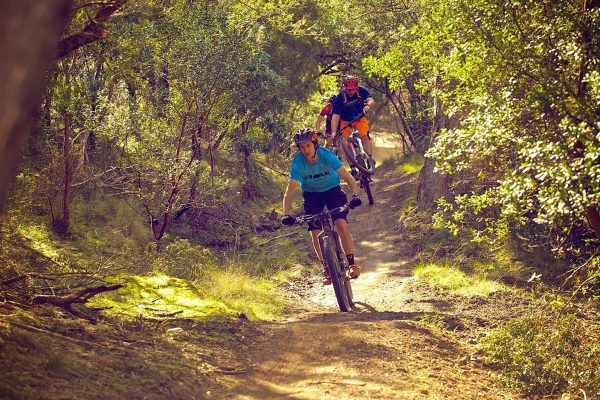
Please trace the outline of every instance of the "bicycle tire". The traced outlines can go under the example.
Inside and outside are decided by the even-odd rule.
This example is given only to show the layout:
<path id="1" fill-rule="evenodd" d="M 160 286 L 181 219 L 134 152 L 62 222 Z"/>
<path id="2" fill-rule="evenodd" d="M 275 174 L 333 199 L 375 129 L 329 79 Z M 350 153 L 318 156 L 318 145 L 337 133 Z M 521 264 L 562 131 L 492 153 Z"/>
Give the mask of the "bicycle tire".
<path id="1" fill-rule="evenodd" d="M 360 179 L 361 185 L 367 196 L 369 205 L 373 205 L 374 204 L 374 200 L 371 189 L 370 184 L 369 175 L 364 173 L 365 172 L 361 172 L 360 177 Z M 365 161 L 361 159 L 360 161 L 359 159 L 359 164 L 361 164 Z"/>
<path id="2" fill-rule="evenodd" d="M 321 238 L 322 253 L 326 266 L 329 270 L 335 294 L 341 312 L 346 312 L 350 311 L 350 303 L 348 299 L 348 291 L 346 287 L 345 275 L 343 272 L 338 260 L 337 255 L 332 243 L 331 237 L 327 236 Z"/>
<path id="3" fill-rule="evenodd" d="M 374 204 L 374 200 L 370 186 L 370 183 L 367 177 L 363 177 L 362 180 L 362 186 L 366 193 L 368 200 L 369 205 L 373 205 Z"/>
<path id="4" fill-rule="evenodd" d="M 353 298 L 353 294 L 349 274 L 347 274 L 345 270 L 343 276 L 344 282 L 344 286 L 346 290 L 347 297 L 349 305 L 354 308 L 355 303 Z"/>
<path id="5" fill-rule="evenodd" d="M 349 268 L 345 261 L 345 255 L 341 250 L 341 244 L 338 237 L 336 238 L 337 248 L 337 258 L 342 271 L 343 285 L 345 289 L 347 296 L 346 295 L 349 305 L 354 308 L 355 303 L 353 297 L 353 293 L 351 284 L 351 280 L 349 274 Z"/>
<path id="6" fill-rule="evenodd" d="M 367 159 L 362 166 L 354 154 L 352 143 L 358 139 L 350 137 L 342 137 L 342 147 L 348 161 L 350 163 L 357 167 L 358 169 L 367 174 L 372 175 L 375 171 L 375 165 L 374 161 L 370 155 L 366 154 L 364 155 Z"/>

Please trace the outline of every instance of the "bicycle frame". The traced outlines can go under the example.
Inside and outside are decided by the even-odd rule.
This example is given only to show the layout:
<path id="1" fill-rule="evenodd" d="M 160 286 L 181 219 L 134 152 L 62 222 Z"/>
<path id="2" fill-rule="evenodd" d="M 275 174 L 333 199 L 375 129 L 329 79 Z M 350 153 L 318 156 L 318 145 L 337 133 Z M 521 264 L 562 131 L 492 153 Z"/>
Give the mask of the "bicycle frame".
<path id="1" fill-rule="evenodd" d="M 338 144 L 342 147 L 349 165 L 358 169 L 359 175 L 357 179 L 367 195 L 368 200 L 370 205 L 374 204 L 374 201 L 370 185 L 371 180 L 371 176 L 375 171 L 375 163 L 371 156 L 366 152 L 360 137 L 360 132 L 352 125 L 365 114 L 360 114 L 356 117 L 355 117 L 345 129 L 350 129 L 350 136 L 337 135 L 341 138 Z"/>
<path id="2" fill-rule="evenodd" d="M 350 135 L 348 136 L 341 135 L 341 145 L 346 155 L 346 159 L 350 165 L 353 165 L 366 174 L 371 175 L 374 173 L 374 162 L 371 156 L 366 152 L 358 130 L 352 125 L 365 115 L 361 113 L 352 120 L 342 131 L 346 129 L 350 129 Z M 359 159 L 363 161 L 363 165 L 358 161 Z"/>
<path id="3" fill-rule="evenodd" d="M 360 134 L 358 130 L 351 124 L 348 128 L 350 128 L 351 132 L 350 136 L 353 140 L 350 141 L 352 150 L 354 154 L 355 159 L 360 155 L 366 154 L 362 141 L 360 138 Z"/>

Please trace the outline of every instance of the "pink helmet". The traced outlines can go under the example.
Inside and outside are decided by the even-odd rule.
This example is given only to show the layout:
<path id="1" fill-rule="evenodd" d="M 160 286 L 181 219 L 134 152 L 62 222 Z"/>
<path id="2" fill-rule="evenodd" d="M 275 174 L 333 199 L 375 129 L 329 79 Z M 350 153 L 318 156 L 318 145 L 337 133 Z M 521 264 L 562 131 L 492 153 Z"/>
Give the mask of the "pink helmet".
<path id="1" fill-rule="evenodd" d="M 354 89 L 358 88 L 359 82 L 358 78 L 354 76 L 348 75 L 344 80 L 343 84 L 344 88 L 349 89 Z"/>

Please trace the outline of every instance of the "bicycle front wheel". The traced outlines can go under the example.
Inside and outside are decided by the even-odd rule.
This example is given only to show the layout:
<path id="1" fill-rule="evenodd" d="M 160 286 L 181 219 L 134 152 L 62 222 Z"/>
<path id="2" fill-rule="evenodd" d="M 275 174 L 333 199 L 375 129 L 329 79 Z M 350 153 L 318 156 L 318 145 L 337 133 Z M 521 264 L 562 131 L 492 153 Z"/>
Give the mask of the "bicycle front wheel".
<path id="1" fill-rule="evenodd" d="M 322 237 L 322 250 L 324 261 L 330 273 L 331 279 L 335 294 L 339 307 L 342 312 L 348 312 L 350 309 L 351 303 L 348 298 L 348 292 L 346 276 L 343 272 L 336 253 L 334 240 L 328 236 Z"/>
<path id="2" fill-rule="evenodd" d="M 368 201 L 370 205 L 374 204 L 374 199 L 371 191 L 370 184 L 368 177 L 364 176 L 361 179 L 361 184 L 367 195 Z"/>
<path id="3" fill-rule="evenodd" d="M 371 156 L 366 153 L 357 154 L 355 149 L 359 147 L 356 141 L 361 139 L 359 139 L 352 137 L 343 137 L 341 142 L 343 150 L 346 155 L 348 162 L 354 165 L 361 171 L 371 176 L 375 171 L 375 165 L 374 161 Z"/>
<path id="4" fill-rule="evenodd" d="M 370 176 L 367 174 L 361 171 L 360 176 L 360 181 L 361 185 L 365 192 L 367 196 L 369 204 L 370 205 L 374 204 L 374 200 L 371 189 L 370 184 Z M 361 158 L 358 161 L 360 165 L 364 166 L 364 164 L 365 160 Z"/>

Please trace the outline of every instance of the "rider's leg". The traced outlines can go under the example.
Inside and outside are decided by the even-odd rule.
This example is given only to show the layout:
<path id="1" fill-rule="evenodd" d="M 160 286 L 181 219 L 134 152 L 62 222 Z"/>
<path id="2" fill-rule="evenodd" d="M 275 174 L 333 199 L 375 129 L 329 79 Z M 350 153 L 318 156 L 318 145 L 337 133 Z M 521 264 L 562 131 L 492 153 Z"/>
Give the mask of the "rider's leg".
<path id="1" fill-rule="evenodd" d="M 359 132 L 362 143 L 365 150 L 369 155 L 372 155 L 372 143 L 369 134 L 369 124 L 367 119 L 364 117 L 354 123 L 354 126 Z"/>
<path id="2" fill-rule="evenodd" d="M 341 218 L 334 221 L 335 228 L 339 235 L 343 250 L 344 250 L 345 254 L 354 254 L 354 250 L 353 239 L 349 229 L 348 224 L 346 220 Z"/>
<path id="3" fill-rule="evenodd" d="M 343 159 L 350 168 L 350 172 L 354 179 L 358 181 L 359 177 L 358 172 L 355 166 L 349 162 L 347 157 L 345 153 L 341 148 L 340 146 L 341 153 L 343 153 Z M 341 135 L 346 137 L 350 136 L 350 129 L 343 129 L 350 125 L 349 122 L 345 121 L 340 121 L 340 131 L 339 131 Z M 342 143 L 340 139 L 339 145 L 341 146 L 343 144 Z M 350 147 L 350 143 L 348 142 L 348 146 Z"/>
<path id="4" fill-rule="evenodd" d="M 324 209 L 327 198 L 326 194 L 319 192 L 303 192 L 305 214 L 311 215 L 320 213 Z M 318 236 L 322 231 L 322 227 L 315 220 L 308 223 L 308 230 L 310 230 L 313 247 L 318 258 L 323 266 L 323 275 L 322 282 L 326 285 L 331 284 L 331 280 L 328 272 L 324 265 L 321 251 L 318 240 Z"/>
<path id="5" fill-rule="evenodd" d="M 370 155 L 372 155 L 372 143 L 370 138 L 369 135 L 364 135 L 366 136 L 361 137 L 361 140 L 364 148 L 366 152 Z"/>
<path id="6" fill-rule="evenodd" d="M 340 237 L 340 241 L 349 263 L 350 269 L 349 273 L 351 278 L 357 278 L 360 274 L 360 269 L 354 262 L 354 250 L 353 239 L 349 229 L 347 219 L 348 209 L 343 212 L 332 215 L 334 222 L 335 229 Z M 347 203 L 347 195 L 342 191 L 340 186 L 335 187 L 337 188 L 331 189 L 331 195 L 327 202 L 327 207 L 330 209 L 341 206 Z"/>
<path id="7" fill-rule="evenodd" d="M 360 277 L 360 269 L 354 261 L 354 250 L 353 239 L 348 227 L 348 222 L 344 219 L 338 219 L 334 222 L 336 230 L 340 236 L 340 240 L 348 261 L 350 277 L 354 279 Z"/>

